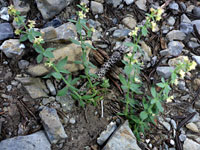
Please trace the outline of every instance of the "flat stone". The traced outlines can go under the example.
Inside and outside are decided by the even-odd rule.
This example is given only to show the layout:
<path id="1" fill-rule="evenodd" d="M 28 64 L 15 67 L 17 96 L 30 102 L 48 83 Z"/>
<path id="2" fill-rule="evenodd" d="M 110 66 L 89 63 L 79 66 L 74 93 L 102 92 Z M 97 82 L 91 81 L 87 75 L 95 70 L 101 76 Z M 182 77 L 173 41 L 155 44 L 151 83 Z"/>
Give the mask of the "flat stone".
<path id="1" fill-rule="evenodd" d="M 10 39 L 5 41 L 4 41 L 2 45 L 0 46 L 0 50 L 2 50 L 5 55 L 9 58 L 13 58 L 16 57 L 20 58 L 22 57 L 25 46 L 23 43 L 22 45 L 18 39 Z"/>
<path id="2" fill-rule="evenodd" d="M 192 23 L 181 23 L 180 26 L 180 31 L 186 34 L 189 34 L 193 32 L 193 27 Z"/>
<path id="3" fill-rule="evenodd" d="M 57 38 L 57 33 L 54 27 L 50 26 L 48 27 L 43 29 L 42 28 L 40 32 L 42 33 L 42 38 L 43 38 L 45 42 L 51 41 Z"/>
<path id="4" fill-rule="evenodd" d="M 196 42 L 191 41 L 190 40 L 187 44 L 188 47 L 194 49 L 200 46 L 200 44 Z"/>
<path id="5" fill-rule="evenodd" d="M 42 111 L 39 114 L 40 117 L 42 121 L 42 123 L 48 138 L 50 142 L 50 143 L 54 144 L 61 140 L 66 139 L 67 137 L 66 132 L 65 134 L 64 128 L 61 123 L 59 118 L 57 114 L 57 111 L 53 108 L 44 107 Z"/>
<path id="6" fill-rule="evenodd" d="M 170 16 L 167 20 L 168 25 L 173 26 L 175 24 L 175 20 L 176 21 L 174 17 Z"/>
<path id="7" fill-rule="evenodd" d="M 40 78 L 36 78 L 26 77 L 20 78 L 16 77 L 15 80 L 20 81 L 23 85 L 29 94 L 33 99 L 45 97 L 49 97 L 48 96 L 45 91 L 47 90 L 46 86 L 45 85 L 41 80 Z"/>
<path id="8" fill-rule="evenodd" d="M 103 145 L 111 135 L 117 128 L 116 122 L 111 122 L 107 127 L 107 129 L 101 133 L 99 137 L 97 138 L 97 142 L 99 145 Z"/>
<path id="9" fill-rule="evenodd" d="M 192 12 L 196 17 L 200 17 L 200 7 L 194 7 L 192 11 Z"/>
<path id="10" fill-rule="evenodd" d="M 122 2 L 122 0 L 106 0 L 106 3 L 109 4 L 110 4 L 115 8 L 121 4 Z"/>
<path id="11" fill-rule="evenodd" d="M 44 28 L 51 27 L 49 26 L 56 28 L 62 25 L 62 21 L 58 18 L 55 18 L 45 24 L 44 27 Z"/>
<path id="12" fill-rule="evenodd" d="M 187 138 L 184 142 L 183 147 L 184 150 L 199 150 L 200 148 L 200 144 L 198 144 L 198 143 L 193 141 L 193 140 Z"/>
<path id="13" fill-rule="evenodd" d="M 171 129 L 171 127 L 169 123 L 167 122 L 161 122 L 161 123 L 169 132 Z"/>
<path id="14" fill-rule="evenodd" d="M 191 20 L 186 16 L 188 15 L 184 14 L 181 16 L 181 22 L 187 23 L 191 23 Z"/>
<path id="15" fill-rule="evenodd" d="M 113 32 L 113 37 L 116 38 L 121 39 L 126 37 L 126 35 L 127 37 L 130 31 L 129 29 L 118 29 Z"/>
<path id="16" fill-rule="evenodd" d="M 157 67 L 156 71 L 158 75 L 165 78 L 169 78 L 171 76 L 172 72 L 174 69 L 174 67 L 162 66 L 164 67 Z"/>
<path id="17" fill-rule="evenodd" d="M 73 97 L 70 96 L 70 93 L 68 93 L 64 96 L 56 96 L 56 101 L 60 103 L 64 112 L 70 112 L 74 106 L 75 104 L 75 100 L 71 98 Z"/>
<path id="18" fill-rule="evenodd" d="M 122 21 L 123 24 L 130 29 L 134 29 L 135 28 L 137 24 L 136 20 L 132 17 L 125 17 Z"/>
<path id="19" fill-rule="evenodd" d="M 168 48 L 170 52 L 170 55 L 173 56 L 177 56 L 181 54 L 184 46 L 185 45 L 181 42 L 176 41 L 172 41 L 168 43 Z"/>
<path id="20" fill-rule="evenodd" d="M 43 98 L 42 100 L 42 104 L 45 105 L 46 105 L 54 101 L 55 101 L 55 97 L 49 97 L 47 98 Z"/>
<path id="21" fill-rule="evenodd" d="M 196 25 L 199 35 L 200 33 L 200 20 L 195 20 L 191 22 L 193 23 L 191 24 Z"/>
<path id="22" fill-rule="evenodd" d="M 132 4 L 135 0 L 124 0 L 127 5 L 128 5 Z"/>
<path id="23" fill-rule="evenodd" d="M 191 122 L 192 123 L 188 123 L 186 126 L 188 129 L 194 132 L 199 133 L 198 127 L 195 125 L 197 124 L 195 124 Z"/>
<path id="24" fill-rule="evenodd" d="M 0 11 L 0 17 L 2 20 L 9 21 L 10 19 L 10 17 L 8 13 L 8 8 L 6 7 L 2 7 Z"/>
<path id="25" fill-rule="evenodd" d="M 49 90 L 51 94 L 51 95 L 55 96 L 56 95 L 56 91 L 55 87 L 51 81 L 52 80 L 47 80 L 46 83 L 47 87 Z"/>
<path id="26" fill-rule="evenodd" d="M 137 0 L 135 3 L 139 9 L 146 11 L 147 9 L 146 4 L 146 0 Z"/>
<path id="27" fill-rule="evenodd" d="M 169 4 L 169 8 L 174 11 L 179 11 L 179 5 L 174 1 L 173 1 Z"/>
<path id="28" fill-rule="evenodd" d="M 12 38 L 14 35 L 12 26 L 8 23 L 1 23 L 0 26 L 0 41 L 3 40 L 10 38 Z"/>
<path id="29" fill-rule="evenodd" d="M 181 40 L 180 41 L 185 39 L 186 36 L 185 33 L 179 30 L 173 30 L 169 32 L 166 36 L 169 41 L 177 40 Z"/>
<path id="30" fill-rule="evenodd" d="M 93 1 L 91 1 L 91 10 L 93 14 L 102 14 L 104 9 L 103 8 L 103 4 Z"/>
<path id="31" fill-rule="evenodd" d="M 114 133 L 105 146 L 102 150 L 141 150 L 141 148 L 137 145 L 137 141 L 136 138 L 132 132 L 129 126 L 129 124 L 127 120 L 123 125 L 119 127 L 115 133 Z"/>
<path id="32" fill-rule="evenodd" d="M 200 67 L 200 56 L 192 56 L 192 59 L 196 61 L 196 62 Z"/>
<path id="33" fill-rule="evenodd" d="M 46 137 L 45 133 L 43 131 L 39 131 L 30 135 L 23 136 L 19 136 L 12 138 L 4 140 L 0 142 L 0 149 L 5 150 L 51 150 L 51 145 Z"/>
<path id="34" fill-rule="evenodd" d="M 65 47 L 61 48 L 58 49 L 53 51 L 54 56 L 55 57 L 50 60 L 53 62 L 58 61 L 65 58 L 66 56 L 68 57 L 68 61 L 66 65 L 65 64 L 64 69 L 66 69 L 71 72 L 75 72 L 79 70 L 83 70 L 84 68 L 83 66 L 79 64 L 75 64 L 74 61 L 80 61 L 81 59 L 82 51 L 81 47 L 73 43 L 69 44 L 68 43 Z M 42 64 L 32 65 L 28 68 L 27 72 L 33 76 L 42 76 L 47 74 L 52 70 L 43 64 L 42 62 Z M 87 58 L 91 49 L 89 47 L 87 50 Z M 87 43 L 92 44 L 90 41 L 86 41 Z"/>
<path id="35" fill-rule="evenodd" d="M 30 10 L 30 6 L 26 1 L 22 0 L 13 0 L 14 8 L 20 12 L 22 16 L 23 15 L 26 15 Z"/>
<path id="36" fill-rule="evenodd" d="M 18 61 L 18 67 L 21 69 L 26 69 L 29 65 L 29 61 L 25 60 L 22 60 Z"/>
<path id="37" fill-rule="evenodd" d="M 45 20 L 52 18 L 59 13 L 74 0 L 41 0 L 43 1 L 39 0 L 35 0 L 38 8 L 42 15 Z"/>

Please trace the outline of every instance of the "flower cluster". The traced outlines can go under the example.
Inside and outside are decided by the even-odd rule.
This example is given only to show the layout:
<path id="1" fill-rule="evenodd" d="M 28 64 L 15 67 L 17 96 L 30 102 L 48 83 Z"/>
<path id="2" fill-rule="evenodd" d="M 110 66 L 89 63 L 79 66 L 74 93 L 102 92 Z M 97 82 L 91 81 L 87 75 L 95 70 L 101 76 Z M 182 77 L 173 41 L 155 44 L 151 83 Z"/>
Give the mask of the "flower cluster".
<path id="1" fill-rule="evenodd" d="M 129 35 L 130 36 L 137 36 L 137 34 L 140 28 L 139 27 L 135 27 L 135 29 L 130 32 Z"/>
<path id="2" fill-rule="evenodd" d="M 171 96 L 167 98 L 166 101 L 168 103 L 172 102 L 172 101 L 174 98 L 174 96 Z"/>
<path id="3" fill-rule="evenodd" d="M 36 23 L 34 23 L 36 22 L 32 20 L 28 20 L 29 25 L 28 23 L 29 30 L 30 29 L 34 28 Z"/>
<path id="4" fill-rule="evenodd" d="M 11 5 L 8 7 L 8 13 L 9 15 L 16 16 L 17 14 L 17 10 L 13 7 L 15 6 Z"/>
<path id="5" fill-rule="evenodd" d="M 87 8 L 87 4 L 82 2 L 81 2 L 79 6 L 81 9 L 81 11 L 78 11 L 78 15 L 80 19 L 82 19 L 86 18 L 86 13 L 88 13 L 89 12 L 89 8 Z"/>
<path id="6" fill-rule="evenodd" d="M 43 38 L 40 36 L 39 37 L 34 39 L 34 44 L 38 44 L 38 45 L 44 42 Z"/>

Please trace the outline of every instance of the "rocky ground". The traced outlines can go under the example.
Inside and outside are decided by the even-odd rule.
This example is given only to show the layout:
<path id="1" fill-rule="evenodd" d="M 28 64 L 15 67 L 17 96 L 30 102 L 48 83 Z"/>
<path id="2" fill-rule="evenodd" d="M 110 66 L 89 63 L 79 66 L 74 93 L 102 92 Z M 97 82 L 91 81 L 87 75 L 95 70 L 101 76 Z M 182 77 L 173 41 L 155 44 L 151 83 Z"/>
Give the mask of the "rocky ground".
<path id="1" fill-rule="evenodd" d="M 142 149 L 165 150 L 200 150 L 200 101 L 199 96 L 200 76 L 199 72 L 200 60 L 200 3 L 196 0 L 187 1 L 183 0 L 176 1 L 170 0 L 96 0 L 93 1 L 81 0 L 89 4 L 90 10 L 87 17 L 89 25 L 97 31 L 93 33 L 91 42 L 97 49 L 97 53 L 92 50 L 88 50 L 90 60 L 99 67 L 113 52 L 124 40 L 129 38 L 128 34 L 137 24 L 141 24 L 145 18 L 145 13 L 147 13 L 151 7 L 156 8 L 161 5 L 165 4 L 165 12 L 156 32 L 149 31 L 149 36 L 141 40 L 140 44 L 145 56 L 143 60 L 145 68 L 142 72 L 145 78 L 143 81 L 145 85 L 159 81 L 161 77 L 169 78 L 172 69 L 178 60 L 182 60 L 184 56 L 188 56 L 190 60 L 195 60 L 198 66 L 195 70 L 187 74 L 185 78 L 179 82 L 178 86 L 173 88 L 171 95 L 175 96 L 172 102 L 163 104 L 164 112 L 158 117 L 156 125 L 151 125 L 151 129 L 142 137 L 141 141 L 137 141 L 135 137 L 124 118 L 117 116 L 117 113 L 123 111 L 123 106 L 121 102 L 122 96 L 119 89 L 120 85 L 118 80 L 118 76 L 122 69 L 120 65 L 113 67 L 108 77 L 109 77 L 111 86 L 108 91 L 103 100 L 95 106 L 89 104 L 84 108 L 79 107 L 77 102 L 71 98 L 70 93 L 66 96 L 56 96 L 58 90 L 62 87 L 63 83 L 56 81 L 52 78 L 43 80 L 42 76 L 50 71 L 42 63 L 37 65 L 36 60 L 37 55 L 29 42 L 19 43 L 19 37 L 14 35 L 14 31 L 17 27 L 11 16 L 8 15 L 8 6 L 12 4 L 28 19 L 36 21 L 36 28 L 40 29 L 46 42 L 45 47 L 55 47 L 54 55 L 56 60 L 62 57 L 69 56 L 68 64 L 64 67 L 77 76 L 82 73 L 82 66 L 73 64 L 73 61 L 80 59 L 81 49 L 77 45 L 70 43 L 70 38 L 77 37 L 76 28 L 74 24 L 67 21 L 67 19 L 76 19 L 77 4 L 81 2 L 70 0 L 42 0 L 0 0 L 0 48 L 1 52 L 0 57 L 0 150 L 82 150 L 138 150 Z"/>

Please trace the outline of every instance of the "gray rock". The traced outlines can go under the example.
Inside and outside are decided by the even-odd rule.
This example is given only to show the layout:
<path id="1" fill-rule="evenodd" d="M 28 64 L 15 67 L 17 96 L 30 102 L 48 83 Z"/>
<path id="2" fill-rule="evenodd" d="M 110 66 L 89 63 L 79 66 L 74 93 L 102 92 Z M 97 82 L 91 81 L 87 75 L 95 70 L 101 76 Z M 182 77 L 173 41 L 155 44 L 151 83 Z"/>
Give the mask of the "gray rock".
<path id="1" fill-rule="evenodd" d="M 193 23 L 191 24 L 196 25 L 197 29 L 200 35 L 200 20 L 195 20 L 191 22 Z"/>
<path id="2" fill-rule="evenodd" d="M 72 100 L 72 96 L 71 98 L 70 93 L 69 93 L 64 96 L 56 96 L 56 101 L 60 103 L 64 112 L 70 112 L 74 106 L 75 101 L 74 100 L 73 98 Z"/>
<path id="3" fill-rule="evenodd" d="M 130 31 L 129 29 L 118 29 L 113 32 L 113 37 L 116 38 L 121 39 L 126 37 L 126 35 L 127 37 Z"/>
<path id="4" fill-rule="evenodd" d="M 178 82 L 178 87 L 180 90 L 185 91 L 187 90 L 186 86 L 185 81 L 182 81 L 182 80 Z"/>
<path id="5" fill-rule="evenodd" d="M 69 122 L 72 124 L 75 124 L 76 122 L 76 120 L 74 118 L 70 118 Z"/>
<path id="6" fill-rule="evenodd" d="M 107 127 L 107 129 L 101 133 L 99 137 L 97 138 L 97 142 L 99 145 L 103 145 L 111 135 L 117 128 L 116 122 L 111 122 Z"/>
<path id="7" fill-rule="evenodd" d="M 12 38 L 14 35 L 12 26 L 8 23 L 1 23 L 0 26 L 0 41 L 3 40 L 10 38 Z"/>
<path id="8" fill-rule="evenodd" d="M 29 65 L 29 61 L 25 60 L 20 60 L 18 63 L 18 67 L 21 69 L 26 69 Z"/>
<path id="9" fill-rule="evenodd" d="M 174 12 L 178 12 L 179 10 L 179 5 L 174 1 L 173 1 L 169 4 L 169 8 Z"/>
<path id="10" fill-rule="evenodd" d="M 171 129 L 171 127 L 169 123 L 167 122 L 160 122 L 169 132 Z"/>
<path id="11" fill-rule="evenodd" d="M 56 95 L 56 90 L 52 82 L 50 81 L 52 80 L 47 80 L 46 83 L 47 87 L 49 90 L 52 96 L 53 94 L 53 96 Z"/>
<path id="12" fill-rule="evenodd" d="M 196 43 L 198 42 L 189 41 L 187 44 L 188 47 L 192 49 L 194 49 L 200 46 L 200 44 Z"/>
<path id="13" fill-rule="evenodd" d="M 172 41 L 168 43 L 168 48 L 170 52 L 171 55 L 173 56 L 177 56 L 181 54 L 184 46 L 185 45 L 181 42 L 176 41 Z"/>
<path id="14" fill-rule="evenodd" d="M 180 141 L 183 142 L 186 140 L 187 136 L 184 134 L 180 134 L 179 137 Z"/>
<path id="15" fill-rule="evenodd" d="M 103 149 L 104 150 L 141 150 L 141 148 L 137 145 L 137 141 L 136 138 L 132 132 L 129 126 L 129 124 L 127 120 L 122 126 L 117 129 L 117 130 L 109 140 Z"/>
<path id="16" fill-rule="evenodd" d="M 181 23 L 180 26 L 180 31 L 186 34 L 192 33 L 193 31 L 193 25 L 190 23 Z"/>
<path id="17" fill-rule="evenodd" d="M 0 142 L 0 149 L 3 150 L 51 150 L 51 146 L 43 131 L 40 131 L 33 134 L 25 136 L 19 136 L 12 138 L 4 140 Z"/>
<path id="18" fill-rule="evenodd" d="M 187 8 L 184 2 L 180 2 L 179 4 L 180 6 L 183 10 L 184 11 L 186 11 Z"/>
<path id="19" fill-rule="evenodd" d="M 16 77 L 15 80 L 20 81 L 23 85 L 29 94 L 33 99 L 45 97 L 49 97 L 48 96 L 45 91 L 47 91 L 47 89 L 45 85 L 41 80 L 42 79 L 38 78 L 24 77 L 22 78 Z"/>
<path id="20" fill-rule="evenodd" d="M 52 18 L 60 12 L 74 0 L 41 0 L 43 1 L 39 0 L 36 0 L 36 3 L 38 8 L 42 15 L 44 19 L 48 19 Z"/>
<path id="21" fill-rule="evenodd" d="M 125 17 L 122 21 L 123 24 L 130 29 L 134 29 L 135 28 L 137 24 L 136 20 L 132 17 Z"/>
<path id="22" fill-rule="evenodd" d="M 181 22 L 187 23 L 191 23 L 191 20 L 186 16 L 188 15 L 184 14 L 181 16 Z"/>
<path id="23" fill-rule="evenodd" d="M 166 36 L 169 41 L 178 40 L 184 40 L 186 36 L 185 33 L 179 30 L 173 30 L 169 32 Z"/>
<path id="24" fill-rule="evenodd" d="M 200 148 L 200 144 L 198 144 L 198 143 L 193 141 L 193 140 L 187 138 L 184 142 L 183 147 L 184 150 L 199 150 Z"/>
<path id="25" fill-rule="evenodd" d="M 146 11 L 147 9 L 146 4 L 146 0 L 137 0 L 135 3 L 139 9 Z"/>
<path id="26" fill-rule="evenodd" d="M 109 4 L 110 4 L 115 8 L 121 4 L 122 2 L 122 0 L 106 0 L 106 3 Z"/>
<path id="27" fill-rule="evenodd" d="M 77 61 L 81 59 L 82 51 L 81 47 L 80 46 L 73 43 L 72 44 L 68 44 L 61 48 L 57 49 L 53 51 L 54 56 L 55 57 L 50 60 L 55 63 L 55 61 L 57 62 L 63 59 L 67 56 L 68 57 L 68 61 L 66 65 L 65 64 L 64 69 L 66 69 L 71 72 L 74 72 L 79 70 L 83 70 L 84 68 L 83 66 L 79 64 L 75 64 L 74 61 Z M 51 68 L 49 68 L 42 63 L 42 64 L 33 65 L 28 68 L 27 72 L 33 76 L 42 76 L 48 74 L 51 70 Z M 87 58 L 91 49 L 89 47 L 87 50 Z M 90 40 L 85 42 L 91 44 Z"/>
<path id="28" fill-rule="evenodd" d="M 8 8 L 6 7 L 2 7 L 0 11 L 0 17 L 2 20 L 9 21 L 10 19 L 10 17 L 8 13 Z"/>
<path id="29" fill-rule="evenodd" d="M 30 8 L 30 7 L 29 3 L 23 0 L 13 0 L 13 2 L 15 9 L 19 11 L 21 14 L 21 15 L 25 15 L 29 12 Z"/>
<path id="30" fill-rule="evenodd" d="M 174 67 L 162 66 L 164 67 L 157 67 L 156 71 L 158 75 L 165 78 L 169 78 L 171 76 L 172 72 L 174 69 Z"/>
<path id="31" fill-rule="evenodd" d="M 197 125 L 192 122 L 191 122 L 187 124 L 186 127 L 187 128 L 192 131 L 196 133 L 200 133 L 199 132 Z"/>
<path id="32" fill-rule="evenodd" d="M 174 25 L 176 20 L 175 19 L 174 17 L 170 16 L 167 20 L 168 25 L 174 26 L 172 25 Z"/>
<path id="33" fill-rule="evenodd" d="M 9 58 L 17 57 L 20 58 L 22 57 L 25 46 L 23 43 L 22 45 L 18 39 L 10 39 L 5 41 L 4 41 L 2 45 L 0 46 L 0 50 L 2 50 L 5 55 Z"/>
<path id="34" fill-rule="evenodd" d="M 124 0 L 127 5 L 128 5 L 132 4 L 135 0 Z"/>
<path id="35" fill-rule="evenodd" d="M 196 62 L 200 67 L 200 56 L 192 56 L 192 59 L 196 61 Z"/>
<path id="36" fill-rule="evenodd" d="M 40 31 L 42 34 L 42 38 L 43 38 L 45 42 L 55 41 L 55 38 L 56 40 L 58 36 L 55 28 L 51 26 L 50 26 L 48 27 L 47 27 L 43 29 L 40 30 Z"/>
<path id="37" fill-rule="evenodd" d="M 200 7 L 194 7 L 192 11 L 192 12 L 196 17 L 200 17 Z"/>
<path id="38" fill-rule="evenodd" d="M 55 97 L 50 97 L 48 98 L 43 98 L 42 100 L 42 104 L 45 105 L 46 105 L 54 101 L 55 101 Z"/>
<path id="39" fill-rule="evenodd" d="M 42 123 L 48 138 L 50 142 L 50 143 L 54 144 L 61 140 L 65 139 L 66 137 L 67 139 L 67 136 L 62 125 L 55 109 L 53 108 L 44 107 L 42 111 L 39 114 L 40 117 L 42 121 Z"/>
<path id="40" fill-rule="evenodd" d="M 176 122 L 172 119 L 171 118 L 170 122 L 174 130 L 175 129 L 176 131 L 177 127 Z"/>
<path id="41" fill-rule="evenodd" d="M 103 4 L 93 1 L 91 1 L 91 10 L 93 14 L 102 14 L 103 12 Z"/>

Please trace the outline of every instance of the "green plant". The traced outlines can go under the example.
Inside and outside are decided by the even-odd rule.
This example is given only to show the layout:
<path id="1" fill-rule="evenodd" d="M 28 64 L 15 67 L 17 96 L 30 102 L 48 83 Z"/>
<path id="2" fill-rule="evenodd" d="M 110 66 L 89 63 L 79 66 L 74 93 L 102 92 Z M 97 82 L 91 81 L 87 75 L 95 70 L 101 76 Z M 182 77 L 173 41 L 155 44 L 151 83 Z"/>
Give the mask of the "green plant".
<path id="1" fill-rule="evenodd" d="M 165 11 L 161 8 L 156 9 L 150 8 L 151 13 L 147 15 L 145 24 L 143 26 L 135 27 L 135 29 L 129 33 L 133 40 L 133 41 L 125 44 L 133 49 L 125 56 L 127 59 L 123 61 L 124 65 L 125 63 L 124 72 L 126 76 L 120 75 L 120 80 L 122 84 L 122 88 L 125 92 L 125 101 L 124 99 L 125 107 L 124 112 L 118 114 L 125 116 L 128 120 L 133 129 L 134 133 L 139 140 L 141 133 L 145 134 L 145 130 L 149 128 L 149 124 L 150 122 L 155 124 L 155 117 L 161 112 L 163 112 L 162 102 L 166 100 L 167 102 L 171 102 L 174 96 L 168 96 L 171 89 L 170 85 L 178 85 L 178 77 L 184 78 L 186 72 L 191 70 L 195 68 L 197 63 L 193 62 L 190 62 L 188 58 L 184 58 L 184 62 L 179 62 L 176 67 L 173 71 L 171 77 L 167 80 L 161 77 L 161 82 L 151 86 L 150 93 L 151 94 L 145 93 L 144 89 L 142 92 L 142 82 L 140 76 L 141 68 L 141 64 L 137 59 L 133 59 L 137 51 L 143 52 L 138 44 L 142 36 L 147 36 L 149 27 L 155 32 L 157 28 L 156 21 L 160 21 L 161 15 Z M 141 99 L 135 99 L 136 95 L 140 95 Z M 160 90 L 157 90 L 159 86 Z"/>

